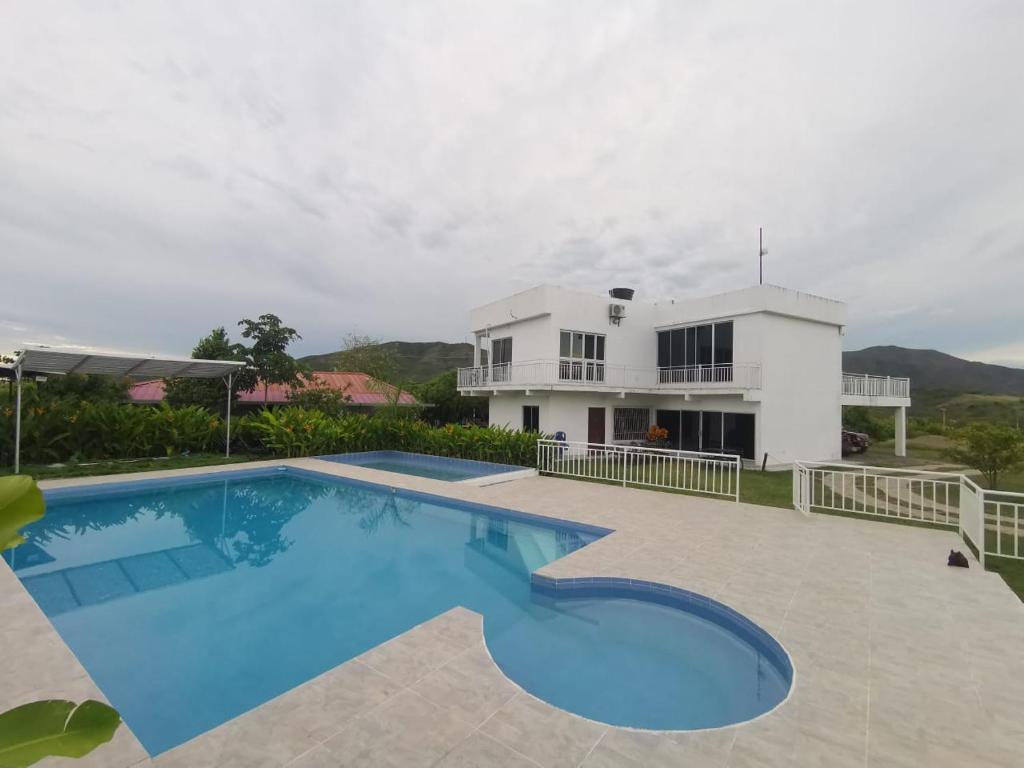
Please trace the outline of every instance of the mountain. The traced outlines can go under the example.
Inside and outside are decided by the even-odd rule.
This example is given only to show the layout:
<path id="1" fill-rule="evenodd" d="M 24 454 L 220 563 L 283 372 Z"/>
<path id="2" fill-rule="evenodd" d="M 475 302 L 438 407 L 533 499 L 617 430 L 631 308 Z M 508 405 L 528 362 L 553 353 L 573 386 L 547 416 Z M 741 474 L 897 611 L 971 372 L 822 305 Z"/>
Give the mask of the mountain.
<path id="1" fill-rule="evenodd" d="M 964 360 L 935 350 L 911 349 L 894 346 L 878 346 L 843 353 L 843 368 L 845 372 L 910 377 L 912 394 L 924 390 L 935 390 L 996 395 L 1013 395 L 1024 396 L 1024 369 L 1013 368 Z"/>
<path id="2" fill-rule="evenodd" d="M 473 365 L 473 347 L 470 343 L 412 342 L 391 341 L 379 345 L 384 348 L 393 350 L 399 364 L 399 377 L 402 381 L 413 382 L 423 382 L 440 373 L 456 368 Z M 301 357 L 300 361 L 314 370 L 345 370 L 345 351 L 338 351 L 324 354 Z"/>

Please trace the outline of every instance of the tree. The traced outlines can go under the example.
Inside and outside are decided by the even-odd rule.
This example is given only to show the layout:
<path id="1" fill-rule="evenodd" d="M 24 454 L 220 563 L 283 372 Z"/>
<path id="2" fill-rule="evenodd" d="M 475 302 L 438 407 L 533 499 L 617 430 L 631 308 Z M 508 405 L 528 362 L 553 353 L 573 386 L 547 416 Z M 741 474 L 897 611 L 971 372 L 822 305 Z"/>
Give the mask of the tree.
<path id="1" fill-rule="evenodd" d="M 301 375 L 306 369 L 286 351 L 291 342 L 302 338 L 295 329 L 283 325 L 281 319 L 272 314 L 262 314 L 257 320 L 243 319 L 237 324 L 243 328 L 242 336 L 247 339 L 252 339 L 252 344 L 247 350 L 246 361 L 263 383 L 264 405 L 267 401 L 269 384 L 289 384 L 302 386 Z"/>
<path id="2" fill-rule="evenodd" d="M 383 346 L 379 340 L 366 336 L 351 334 L 344 338 L 341 360 L 341 365 L 345 370 L 364 373 L 385 384 L 396 384 L 400 374 L 398 358 L 393 349 Z"/>
<path id="3" fill-rule="evenodd" d="M 45 380 L 36 384 L 40 398 L 44 403 L 59 400 L 98 402 L 125 402 L 128 394 L 128 383 L 126 379 L 111 376 L 99 375 L 68 374 L 49 376 Z"/>
<path id="4" fill-rule="evenodd" d="M 393 349 L 382 346 L 380 341 L 367 336 L 350 335 L 345 338 L 342 354 L 342 364 L 349 370 L 366 374 L 370 377 L 368 388 L 384 396 L 385 404 L 377 409 L 377 414 L 386 418 L 403 418 L 417 415 L 417 409 L 400 405 L 400 400 L 403 390 L 408 391 L 401 380 L 398 358 Z"/>
<path id="5" fill-rule="evenodd" d="M 425 415 L 429 420 L 440 423 L 460 423 L 464 421 L 486 421 L 488 412 L 488 400 L 484 397 L 464 397 L 457 390 L 457 371 L 453 369 L 439 374 L 426 382 L 412 386 L 413 393 L 425 407 Z"/>
<path id="6" fill-rule="evenodd" d="M 342 413 L 351 399 L 348 395 L 341 391 L 315 382 L 308 383 L 303 387 L 295 387 L 290 391 L 288 399 L 290 404 L 310 410 L 317 410 L 327 415 L 336 416 Z"/>
<path id="7" fill-rule="evenodd" d="M 989 488 L 996 489 L 1000 474 L 1011 469 L 1024 462 L 1024 437 L 1018 430 L 1003 424 L 983 422 L 975 422 L 959 430 L 956 434 L 958 445 L 947 452 L 950 458 L 979 470 L 983 475 Z"/>
<path id="8" fill-rule="evenodd" d="M 165 380 L 165 399 L 171 406 L 199 405 L 217 413 L 224 413 L 227 402 L 227 389 L 223 382 L 218 379 L 192 379 L 178 378 Z M 223 326 L 212 330 L 209 335 L 199 340 L 192 352 L 192 358 L 199 359 L 247 362 L 247 349 L 241 344 L 231 342 Z M 239 369 L 232 374 L 232 401 L 236 400 L 238 392 L 252 391 L 256 385 L 256 372 L 251 366 Z"/>

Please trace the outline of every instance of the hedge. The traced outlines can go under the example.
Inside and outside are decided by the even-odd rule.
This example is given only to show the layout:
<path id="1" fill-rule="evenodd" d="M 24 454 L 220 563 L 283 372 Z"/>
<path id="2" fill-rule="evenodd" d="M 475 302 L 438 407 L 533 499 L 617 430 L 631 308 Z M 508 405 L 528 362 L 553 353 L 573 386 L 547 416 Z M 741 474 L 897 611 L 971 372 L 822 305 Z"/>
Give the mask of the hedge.
<path id="1" fill-rule="evenodd" d="M 273 410 L 264 410 L 235 419 L 232 429 L 232 449 L 267 456 L 296 457 L 370 450 L 399 450 L 528 466 L 536 464 L 536 441 L 541 435 L 497 427 L 431 426 L 418 420 L 354 414 L 328 416 L 319 411 L 290 407 Z M 198 406 L 171 407 L 166 404 L 156 407 L 106 403 L 59 401 L 48 403 L 30 402 L 22 407 L 22 462 L 27 464 L 144 457 L 218 451 L 223 448 L 225 436 L 223 419 Z M 10 405 L 0 406 L 0 464 L 13 463 L 14 412 Z"/>

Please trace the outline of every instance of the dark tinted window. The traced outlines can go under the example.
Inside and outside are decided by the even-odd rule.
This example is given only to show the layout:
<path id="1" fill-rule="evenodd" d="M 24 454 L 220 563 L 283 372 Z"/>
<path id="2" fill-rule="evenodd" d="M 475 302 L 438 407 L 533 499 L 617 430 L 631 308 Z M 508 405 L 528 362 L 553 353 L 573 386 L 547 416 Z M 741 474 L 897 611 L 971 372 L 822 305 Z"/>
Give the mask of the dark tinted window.
<path id="1" fill-rule="evenodd" d="M 730 321 L 715 324 L 714 331 L 714 361 L 716 365 L 727 365 L 733 363 L 733 323 Z"/>
<path id="2" fill-rule="evenodd" d="M 534 432 L 539 431 L 539 406 L 533 405 L 522 406 L 523 416 L 523 431 Z"/>
<path id="3" fill-rule="evenodd" d="M 697 364 L 702 365 L 711 365 L 713 361 L 712 325 L 703 325 L 696 328 L 697 360 Z"/>
<path id="4" fill-rule="evenodd" d="M 657 333 L 658 341 L 658 360 L 657 365 L 664 368 L 671 366 L 670 346 L 671 336 L 671 332 L 667 331 L 662 331 Z"/>

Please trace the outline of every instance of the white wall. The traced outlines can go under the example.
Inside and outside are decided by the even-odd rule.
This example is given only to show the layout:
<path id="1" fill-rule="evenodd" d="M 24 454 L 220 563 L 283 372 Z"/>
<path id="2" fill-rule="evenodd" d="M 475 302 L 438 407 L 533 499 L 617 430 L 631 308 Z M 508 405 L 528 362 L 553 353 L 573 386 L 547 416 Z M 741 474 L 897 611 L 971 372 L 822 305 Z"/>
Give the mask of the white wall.
<path id="1" fill-rule="evenodd" d="M 603 334 L 606 338 L 606 364 L 646 368 L 653 368 L 656 364 L 657 340 L 654 328 L 655 306 L 646 303 L 615 300 L 608 296 L 572 291 L 554 286 L 541 286 L 475 309 L 471 313 L 472 330 L 478 335 L 488 334 L 493 339 L 512 336 L 512 362 L 558 359 L 559 353 L 559 336 L 561 330 Z M 617 326 L 609 321 L 609 307 L 611 303 L 625 304 L 627 316 Z"/>
<path id="2" fill-rule="evenodd" d="M 762 321 L 764 365 L 762 372 L 762 415 L 760 429 L 763 450 L 770 452 L 769 463 L 774 464 L 791 462 L 796 459 L 815 460 L 834 460 L 840 458 L 841 417 L 841 378 L 842 360 L 841 339 L 838 327 L 765 314 Z"/>

